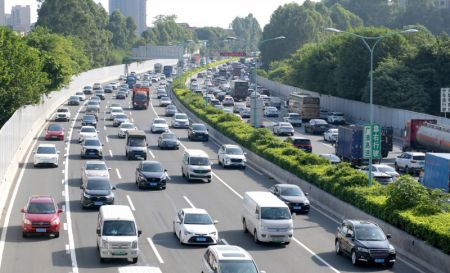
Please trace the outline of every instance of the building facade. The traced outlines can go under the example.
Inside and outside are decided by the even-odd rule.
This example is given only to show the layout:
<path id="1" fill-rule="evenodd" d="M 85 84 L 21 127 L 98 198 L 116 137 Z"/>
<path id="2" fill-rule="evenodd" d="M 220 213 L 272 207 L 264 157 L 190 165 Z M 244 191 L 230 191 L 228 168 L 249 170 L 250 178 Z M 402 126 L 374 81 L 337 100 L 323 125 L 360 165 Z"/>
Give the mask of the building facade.
<path id="1" fill-rule="evenodd" d="M 136 33 L 140 34 L 147 29 L 146 18 L 146 4 L 147 0 L 109 0 L 109 15 L 116 10 L 119 10 L 123 15 L 127 17 L 131 17 L 134 19 L 137 26 Z"/>
<path id="2" fill-rule="evenodd" d="M 29 32 L 31 28 L 31 12 L 30 5 L 23 6 L 17 5 L 12 7 L 11 12 L 10 24 L 13 29 L 18 32 Z"/>
<path id="3" fill-rule="evenodd" d="M 0 0 L 0 26 L 4 26 L 6 25 L 5 12 L 5 0 Z"/>

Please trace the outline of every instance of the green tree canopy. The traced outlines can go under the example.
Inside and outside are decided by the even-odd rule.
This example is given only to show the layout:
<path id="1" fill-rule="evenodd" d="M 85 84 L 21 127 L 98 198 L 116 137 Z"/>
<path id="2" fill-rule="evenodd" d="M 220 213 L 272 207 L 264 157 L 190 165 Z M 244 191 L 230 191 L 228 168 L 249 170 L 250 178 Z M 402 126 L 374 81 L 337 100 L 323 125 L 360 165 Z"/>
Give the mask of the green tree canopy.
<path id="1" fill-rule="evenodd" d="M 258 22 L 254 16 L 250 13 L 247 17 L 242 18 L 237 16 L 230 25 L 233 31 L 238 39 L 237 43 L 241 50 L 252 51 L 256 51 L 258 48 L 258 43 L 261 38 L 262 34 L 261 28 Z"/>

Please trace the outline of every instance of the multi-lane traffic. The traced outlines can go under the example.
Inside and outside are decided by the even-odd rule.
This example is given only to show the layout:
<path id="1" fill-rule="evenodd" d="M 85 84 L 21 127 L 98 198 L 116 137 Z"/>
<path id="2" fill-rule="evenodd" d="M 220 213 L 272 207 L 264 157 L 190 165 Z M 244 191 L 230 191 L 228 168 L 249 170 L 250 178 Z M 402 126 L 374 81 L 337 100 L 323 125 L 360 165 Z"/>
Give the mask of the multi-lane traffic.
<path id="1" fill-rule="evenodd" d="M 242 197 L 246 191 L 267 191 L 275 182 L 254 168 L 238 169 L 225 169 L 217 164 L 217 151 L 222 143 L 188 141 L 186 129 L 170 129 L 180 138 L 180 150 L 160 150 L 157 146 L 158 135 L 150 132 L 151 121 L 156 117 L 164 117 L 165 108 L 160 106 L 153 91 L 148 110 L 132 110 L 130 99 L 116 100 L 112 95 L 106 94 L 106 100 L 101 102 L 101 110 L 97 127 L 99 138 L 103 143 L 104 159 L 110 170 L 111 183 L 115 186 L 115 204 L 128 205 L 133 211 L 139 228 L 143 233 L 139 239 L 140 255 L 137 265 L 158 266 L 163 273 L 182 272 L 201 272 L 201 260 L 206 247 L 181 245 L 173 232 L 173 223 L 178 209 L 191 207 L 207 209 L 212 218 L 219 221 L 217 225 L 221 244 L 231 244 L 238 245 L 249 251 L 260 268 L 268 273 L 299 272 L 424 272 L 400 259 L 392 269 L 369 265 L 355 268 L 348 259 L 334 254 L 334 235 L 339 222 L 328 213 L 313 205 L 308 215 L 298 215 L 294 221 L 294 241 L 288 246 L 266 244 L 260 245 L 255 244 L 252 237 L 243 231 L 241 221 Z M 0 272 L 118 272 L 119 268 L 135 266 L 126 261 L 116 260 L 100 263 L 96 242 L 96 230 L 98 209 L 83 209 L 80 202 L 81 169 L 88 159 L 81 159 L 77 133 L 81 126 L 81 119 L 85 110 L 84 106 L 69 106 L 73 120 L 59 123 L 65 128 L 66 141 L 52 141 L 61 153 L 58 168 L 33 168 L 33 152 L 39 143 L 46 143 L 43 130 L 36 138 L 23 165 L 11 198 L 11 205 L 4 222 L 8 232 L 2 232 Z M 141 130 L 146 132 L 149 145 L 147 159 L 161 162 L 171 178 L 165 190 L 139 190 L 135 183 L 135 172 L 139 162 L 125 159 L 125 140 L 117 136 L 118 128 L 112 126 L 112 121 L 107 120 L 106 107 L 113 102 L 120 103 L 131 121 Z M 52 195 L 64 211 L 61 215 L 62 229 L 59 238 L 35 236 L 28 238 L 22 238 L 22 209 L 30 195 Z M 213 162 L 213 175 L 211 183 L 189 183 L 181 176 L 181 164 L 183 149 L 203 149 Z"/>

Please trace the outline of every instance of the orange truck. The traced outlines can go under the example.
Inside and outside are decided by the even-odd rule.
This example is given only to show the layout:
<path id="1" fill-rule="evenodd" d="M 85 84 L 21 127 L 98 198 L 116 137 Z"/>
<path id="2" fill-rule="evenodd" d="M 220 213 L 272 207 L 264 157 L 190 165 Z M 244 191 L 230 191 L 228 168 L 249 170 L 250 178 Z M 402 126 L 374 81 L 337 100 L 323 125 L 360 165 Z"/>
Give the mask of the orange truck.
<path id="1" fill-rule="evenodd" d="M 132 97 L 133 109 L 147 109 L 149 104 L 150 88 L 148 87 L 136 87 L 134 88 L 133 89 L 133 93 Z"/>

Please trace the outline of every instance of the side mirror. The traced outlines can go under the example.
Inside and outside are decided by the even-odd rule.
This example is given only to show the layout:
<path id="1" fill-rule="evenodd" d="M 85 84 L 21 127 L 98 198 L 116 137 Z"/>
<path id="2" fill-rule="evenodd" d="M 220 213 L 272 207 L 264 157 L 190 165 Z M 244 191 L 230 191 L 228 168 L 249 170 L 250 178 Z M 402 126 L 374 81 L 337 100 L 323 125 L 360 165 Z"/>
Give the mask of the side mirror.
<path id="1" fill-rule="evenodd" d="M 218 224 L 220 222 L 218 220 L 214 220 L 213 222 L 214 224 Z"/>
<path id="2" fill-rule="evenodd" d="M 138 236 L 142 235 L 142 231 L 140 230 L 138 230 Z"/>
<path id="3" fill-rule="evenodd" d="M 96 229 L 96 233 L 99 237 L 101 234 L 100 229 Z"/>
<path id="4" fill-rule="evenodd" d="M 293 214 L 292 212 L 291 219 L 294 220 L 295 220 L 296 216 L 296 215 L 295 211 Z"/>
<path id="5" fill-rule="evenodd" d="M 389 240 L 392 236 L 391 234 L 387 234 L 386 236 Z"/>
<path id="6" fill-rule="evenodd" d="M 164 169 L 164 172 L 167 172 L 167 169 Z"/>
<path id="7" fill-rule="evenodd" d="M 58 209 L 57 213 L 58 212 L 59 213 L 63 213 L 64 211 L 62 209 Z"/>
<path id="8" fill-rule="evenodd" d="M 310 193 L 305 193 L 305 196 L 308 196 L 309 194 Z"/>
<path id="9" fill-rule="evenodd" d="M 104 146 L 103 142 L 102 145 L 103 146 Z"/>
<path id="10" fill-rule="evenodd" d="M 26 213 L 26 211 L 23 207 L 20 211 L 22 213 Z"/>
<path id="11" fill-rule="evenodd" d="M 112 168 L 108 167 L 108 171 L 112 170 L 110 169 Z"/>

